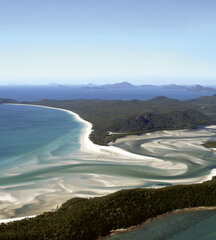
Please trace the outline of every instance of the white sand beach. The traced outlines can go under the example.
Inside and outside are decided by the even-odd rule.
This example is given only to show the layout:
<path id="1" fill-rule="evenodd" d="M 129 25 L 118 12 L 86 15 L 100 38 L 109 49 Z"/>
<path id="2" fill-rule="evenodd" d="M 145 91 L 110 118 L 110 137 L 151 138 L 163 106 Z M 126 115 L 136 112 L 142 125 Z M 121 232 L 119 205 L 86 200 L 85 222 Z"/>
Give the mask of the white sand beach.
<path id="1" fill-rule="evenodd" d="M 23 217 L 14 218 L 4 219 L 0 219 L 0 224 L 2 223 L 6 223 L 5 224 L 10 222 L 17 221 L 25 219 L 32 218 L 36 217 L 36 215 L 31 215 L 33 216 Z"/>
<path id="2" fill-rule="evenodd" d="M 139 136 L 129 136 L 119 139 L 114 143 L 109 146 L 100 146 L 93 143 L 89 137 L 92 131 L 92 124 L 83 119 L 77 114 L 69 110 L 39 105 L 26 105 L 26 106 L 40 107 L 64 111 L 73 116 L 79 122 L 83 124 L 82 133 L 80 137 L 80 148 L 79 153 L 63 157 L 53 158 L 59 162 L 52 162 L 52 158 L 43 167 L 52 166 L 68 169 L 67 174 L 60 172 L 55 174 L 55 177 L 49 177 L 43 180 L 23 183 L 17 183 L 17 189 L 8 192 L 5 186 L 0 186 L 0 200 L 2 203 L 0 206 L 0 214 L 1 222 L 7 222 L 8 220 L 17 219 L 14 209 L 21 209 L 30 204 L 33 206 L 31 211 L 27 211 L 19 214 L 17 217 L 34 216 L 44 211 L 55 209 L 60 204 L 73 197 L 87 197 L 102 196 L 116 191 L 123 188 L 134 187 L 163 187 L 157 183 L 170 184 L 182 184 L 197 183 L 209 180 L 216 175 L 215 168 L 203 175 L 190 174 L 195 168 L 191 166 L 197 166 L 197 169 L 204 169 L 208 164 L 208 160 L 202 158 L 202 155 L 195 154 L 197 150 L 205 154 L 211 152 L 200 144 L 216 134 L 210 131 L 215 129 L 214 126 L 195 131 L 184 130 L 168 131 L 164 131 L 149 133 Z M 32 163 L 23 167 L 23 171 L 28 171 L 32 168 L 38 168 L 33 160 Z M 15 176 L 21 169 L 17 169 L 9 173 Z M 23 104 L 12 104 L 15 105 L 25 105 Z M 139 142 L 139 145 L 133 145 Z M 10 186 L 16 186 L 15 184 Z"/>

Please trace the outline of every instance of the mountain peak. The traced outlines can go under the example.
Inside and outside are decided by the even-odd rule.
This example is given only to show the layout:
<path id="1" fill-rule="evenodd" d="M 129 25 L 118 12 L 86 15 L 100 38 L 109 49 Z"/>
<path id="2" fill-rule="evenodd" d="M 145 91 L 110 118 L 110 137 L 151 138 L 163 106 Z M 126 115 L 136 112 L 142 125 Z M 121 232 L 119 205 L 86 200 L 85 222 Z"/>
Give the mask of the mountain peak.
<path id="1" fill-rule="evenodd" d="M 212 88 L 208 87 L 205 87 L 198 84 L 197 84 L 192 87 L 188 89 L 188 91 L 201 92 L 215 92 L 216 90 Z"/>
<path id="2" fill-rule="evenodd" d="M 102 85 L 103 88 L 134 88 L 135 86 L 130 83 L 126 81 L 123 81 L 123 82 L 112 84 L 110 84 Z"/>

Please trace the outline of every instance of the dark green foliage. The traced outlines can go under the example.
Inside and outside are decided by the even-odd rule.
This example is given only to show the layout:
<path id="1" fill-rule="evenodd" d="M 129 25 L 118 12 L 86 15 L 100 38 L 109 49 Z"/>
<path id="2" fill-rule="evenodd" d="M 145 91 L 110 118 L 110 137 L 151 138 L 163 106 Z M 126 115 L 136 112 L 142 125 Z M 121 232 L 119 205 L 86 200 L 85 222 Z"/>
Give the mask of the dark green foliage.
<path id="1" fill-rule="evenodd" d="M 212 180 L 201 184 L 173 186 L 159 189 L 144 189 L 122 190 L 104 197 L 88 199 L 76 198 L 69 200 L 60 209 L 55 212 L 45 213 L 33 219 L 19 221 L 12 223 L 0 225 L 0 239 L 33 240 L 48 239 L 52 240 L 59 239 L 65 240 L 69 239 L 78 240 L 87 240 L 96 239 L 100 236 L 105 236 L 113 229 L 124 228 L 141 223 L 147 219 L 176 209 L 180 209 L 189 207 L 206 206 L 216 206 L 216 177 Z"/>
<path id="2" fill-rule="evenodd" d="M 189 104 L 195 109 L 215 118 L 216 118 L 216 94 L 212 96 L 205 96 L 195 99 L 186 102 Z"/>
<path id="3" fill-rule="evenodd" d="M 188 103 L 203 104 L 209 105 L 214 104 L 215 106 L 216 100 L 216 94 L 212 95 L 214 96 L 205 96 L 197 98 L 198 99 L 189 100 Z"/>
<path id="4" fill-rule="evenodd" d="M 148 113 L 148 112 L 141 115 L 136 115 L 132 116 L 127 119 L 118 120 L 108 127 L 109 130 L 119 132 L 125 132 L 144 131 L 150 130 L 173 129 L 181 129 L 190 128 L 188 129 L 199 127 L 197 126 L 208 124 L 211 120 L 210 118 L 199 112 L 194 110 L 187 110 L 185 111 L 175 111 L 167 113 Z"/>
<path id="5" fill-rule="evenodd" d="M 97 144 L 106 145 L 108 142 L 127 135 L 145 133 L 150 131 L 163 130 L 171 130 L 187 128 L 192 129 L 204 125 L 216 124 L 216 95 L 209 97 L 203 97 L 188 101 L 181 101 L 164 97 L 158 97 L 147 101 L 133 100 L 129 101 L 113 100 L 67 100 L 63 101 L 55 100 L 43 100 L 39 102 L 22 102 L 38 105 L 36 104 L 67 109 L 76 112 L 84 119 L 92 123 L 93 125 L 93 131 L 90 137 L 93 142 Z M 0 103 L 9 102 L 14 100 L 1 99 Z M 109 131 L 119 133 L 110 135 Z"/>
<path id="6" fill-rule="evenodd" d="M 170 99 L 166 97 L 159 97 L 146 101 L 134 100 L 130 101 L 112 100 L 67 100 L 63 101 L 53 100 L 43 100 L 37 103 L 30 103 L 33 104 L 38 104 L 42 105 L 62 108 L 74 111 L 80 115 L 80 116 L 93 124 L 93 131 L 90 137 L 93 142 L 102 145 L 106 144 L 110 141 L 123 136 L 134 134 L 140 134 L 151 131 L 160 130 L 170 130 L 186 128 L 191 129 L 204 125 L 208 125 L 216 123 L 213 113 L 216 114 L 216 108 L 211 110 L 212 112 L 207 111 L 207 106 L 204 108 L 197 103 L 191 102 L 184 102 L 173 99 Z M 109 135 L 109 131 L 114 132 L 118 132 L 118 134 Z M 212 96 L 213 100 L 211 100 L 216 103 L 214 96 Z"/>
<path id="7" fill-rule="evenodd" d="M 78 198 L 72 199 L 65 203 L 58 211 L 45 213 L 33 219 L 25 220 L 7 224 L 0 225 L 0 239 L 32 240 L 49 239 L 53 240 L 58 239 L 88 240 L 95 239 L 99 236 L 105 236 L 113 229 L 132 226 L 140 223 L 149 218 L 177 209 L 189 207 L 206 206 L 216 206 L 216 178 L 212 180 L 201 184 L 168 187 L 160 189 L 143 189 L 123 190 L 107 196 L 99 198 L 86 199 Z M 215 124 L 214 118 L 216 114 L 216 104 L 215 96 L 204 101 L 203 99 L 195 101 L 182 102 L 164 97 L 160 97 L 147 101 L 137 101 L 139 100 L 127 101 L 77 100 L 66 101 L 46 100 L 33 104 L 37 104 L 62 108 L 74 111 L 93 124 L 94 131 L 90 138 L 96 143 L 105 144 L 110 140 L 129 134 L 138 134 L 149 131 L 169 129 L 193 128 L 202 125 Z M 115 131 L 124 132 L 120 135 L 108 135 L 106 131 Z"/>
<path id="8" fill-rule="evenodd" d="M 210 141 L 205 143 L 202 145 L 208 148 L 216 148 L 216 141 Z"/>

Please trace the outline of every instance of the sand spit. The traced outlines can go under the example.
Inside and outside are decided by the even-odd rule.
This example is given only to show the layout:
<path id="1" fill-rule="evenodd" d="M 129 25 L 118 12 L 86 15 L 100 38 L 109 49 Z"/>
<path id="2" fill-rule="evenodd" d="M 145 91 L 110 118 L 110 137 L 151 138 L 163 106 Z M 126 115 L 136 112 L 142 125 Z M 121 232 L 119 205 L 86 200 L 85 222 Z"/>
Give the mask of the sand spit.
<path id="1" fill-rule="evenodd" d="M 160 180 L 160 173 L 163 178 L 160 182 L 169 184 L 185 184 L 202 182 L 206 180 L 210 180 L 213 176 L 216 176 L 216 170 L 213 169 L 208 176 L 192 176 L 188 175 L 183 178 L 177 178 L 181 175 L 184 176 L 188 171 L 188 166 L 186 162 L 171 161 L 166 158 L 161 159 L 155 155 L 154 157 L 139 154 L 128 151 L 120 147 L 112 145 L 108 146 L 100 146 L 93 143 L 89 137 L 92 131 L 92 124 L 83 119 L 77 114 L 69 110 L 58 108 L 39 105 L 19 104 L 11 104 L 16 105 L 48 108 L 66 112 L 74 117 L 75 119 L 83 124 L 82 133 L 80 137 L 80 159 L 67 159 L 57 164 L 62 165 L 70 165 L 80 163 L 79 169 L 82 168 L 82 164 L 86 161 L 90 165 L 94 163 L 99 166 L 116 164 L 116 167 L 148 167 L 154 171 L 150 177 L 143 174 L 140 175 L 139 169 L 132 170 L 138 175 L 120 175 L 121 172 L 111 173 L 113 172 L 99 170 L 95 172 L 81 169 L 78 173 L 74 172 L 64 176 L 57 175 L 42 182 L 32 182 L 30 186 L 22 191 L 16 190 L 9 195 L 4 195 L 4 186 L 2 186 L 2 192 L 1 196 L 6 197 L 3 200 L 1 212 L 2 221 L 7 222 L 10 216 L 14 216 L 14 209 L 19 209 L 28 204 L 32 203 L 35 211 L 26 213 L 17 216 L 29 215 L 33 216 L 47 210 L 55 208 L 59 204 L 73 197 L 92 197 L 106 195 L 121 189 L 131 187 L 157 187 Z M 153 145 L 148 143 L 148 147 L 153 153 L 159 149 L 164 151 L 179 147 L 177 141 L 171 144 L 165 145 L 158 140 Z M 188 133 L 186 130 L 178 131 L 164 131 L 163 133 L 171 137 L 174 135 L 182 136 Z M 130 136 L 116 141 L 127 142 L 128 137 L 132 143 L 136 140 L 137 136 Z M 139 137 L 141 140 L 152 136 L 153 132 Z M 195 161 L 203 167 L 203 162 L 198 159 L 193 160 L 191 157 L 190 161 Z M 189 133 L 187 145 L 191 147 L 190 138 Z M 161 132 L 156 133 L 156 137 L 160 138 Z M 31 198 L 24 198 L 31 194 Z M 206 137 L 211 133 L 206 133 Z M 18 220 L 23 218 L 14 218 Z M 182 144 L 181 148 L 185 148 Z M 142 174 L 143 169 L 140 171 Z M 196 143 L 194 145 L 200 145 Z M 48 164 L 52 164 L 50 161 Z"/>

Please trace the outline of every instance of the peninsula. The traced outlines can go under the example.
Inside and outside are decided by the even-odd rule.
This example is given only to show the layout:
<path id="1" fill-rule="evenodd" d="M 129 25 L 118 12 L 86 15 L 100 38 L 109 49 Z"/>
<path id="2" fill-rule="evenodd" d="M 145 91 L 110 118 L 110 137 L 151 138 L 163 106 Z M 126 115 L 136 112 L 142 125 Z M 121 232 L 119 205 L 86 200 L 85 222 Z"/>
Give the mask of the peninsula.
<path id="1" fill-rule="evenodd" d="M 216 94 L 209 97 L 203 97 L 187 101 L 180 101 L 175 99 L 171 99 L 164 96 L 145 101 L 137 100 L 126 101 L 118 100 L 63 100 L 65 101 L 57 100 L 42 100 L 38 102 L 22 102 L 22 103 L 46 106 L 55 107 L 70 110 L 80 115 L 80 117 L 93 124 L 93 131 L 90 136 L 90 138 L 94 143 L 102 145 L 107 145 L 109 142 L 121 137 L 128 135 L 141 134 L 154 131 L 163 130 L 192 129 L 206 125 L 212 125 L 216 124 L 216 111 L 215 106 L 216 98 Z"/>
<path id="2" fill-rule="evenodd" d="M 102 197 L 97 197 L 88 199 L 84 198 L 74 198 L 63 204 L 61 208 L 53 212 L 46 212 L 34 218 L 19 221 L 0 225 L 0 239 L 56 239 L 60 238 L 65 239 L 96 239 L 101 236 L 107 236 L 113 229 L 125 228 L 139 224 L 149 219 L 174 210 L 201 206 L 208 207 L 216 206 L 216 178 L 211 179 L 213 180 L 198 184 L 183 185 L 166 187 L 158 189 L 138 189 L 122 190 L 112 194 Z M 191 101 L 180 101 L 163 97 L 156 98 L 148 101 L 133 101 L 73 100 L 69 101 L 43 100 L 39 102 L 22 102 L 18 104 L 39 105 L 64 109 L 76 112 L 84 119 L 93 123 L 93 132 L 90 137 L 96 143 L 105 145 L 110 141 L 122 136 L 128 135 L 141 134 L 146 132 L 159 130 L 192 129 L 206 125 L 211 125 L 216 123 L 214 119 L 216 112 L 214 107 L 216 95 L 215 96 L 198 99 Z M 1 99 L 1 103 L 17 103 L 14 101 Z M 110 131 L 115 134 L 110 135 Z"/>

